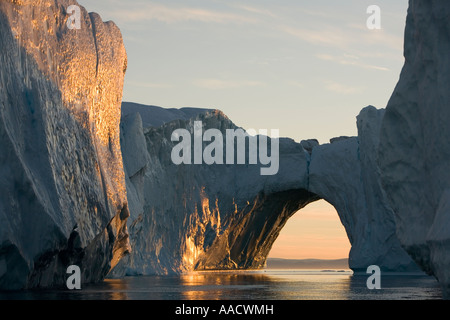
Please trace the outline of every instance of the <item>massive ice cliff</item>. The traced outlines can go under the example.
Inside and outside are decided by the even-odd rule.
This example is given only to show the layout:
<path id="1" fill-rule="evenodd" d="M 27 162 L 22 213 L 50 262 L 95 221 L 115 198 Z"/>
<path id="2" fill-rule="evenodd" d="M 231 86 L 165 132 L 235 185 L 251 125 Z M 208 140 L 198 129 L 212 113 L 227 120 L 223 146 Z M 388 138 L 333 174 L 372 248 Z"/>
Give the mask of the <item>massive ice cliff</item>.
<path id="1" fill-rule="evenodd" d="M 187 117 L 183 111 L 167 110 L 123 103 L 122 148 L 127 178 L 127 184 L 130 210 L 129 229 L 133 251 L 130 256 L 121 261 L 115 271 L 116 277 L 125 274 L 162 274 L 195 270 L 222 269 L 247 269 L 263 267 L 272 245 L 289 218 L 306 205 L 321 198 L 325 199 L 335 206 L 352 244 L 349 262 L 350 267 L 356 271 L 366 270 L 369 265 L 376 264 L 389 271 L 406 271 L 417 270 L 416 265 L 400 246 L 395 234 L 395 225 L 391 209 L 387 204 L 380 184 L 378 171 L 373 157 L 377 151 L 379 130 L 384 111 L 369 107 L 363 110 L 358 117 L 359 137 L 333 139 L 333 143 L 319 146 L 315 140 L 306 140 L 299 143 L 287 138 L 279 139 L 280 165 L 278 175 L 261 176 L 259 165 L 175 165 L 171 159 L 171 151 L 175 144 L 170 137 L 176 129 L 185 128 L 194 133 L 194 121 L 202 121 L 204 130 L 215 128 L 224 133 L 226 129 L 238 128 L 221 112 L 216 110 L 191 109 Z M 158 120 L 164 118 L 168 120 L 161 125 L 160 121 L 143 123 L 142 118 L 151 119 L 153 113 Z M 181 111 L 183 119 L 171 121 L 174 112 L 179 116 Z"/>
<path id="2" fill-rule="evenodd" d="M 112 275 L 177 273 L 194 270 L 262 268 L 279 232 L 292 215 L 313 201 L 324 199 L 335 207 L 352 245 L 348 265 L 357 272 L 374 263 L 386 271 L 413 271 L 419 266 L 440 281 L 446 296 L 450 296 L 450 153 L 449 126 L 450 36 L 448 0 L 410 1 L 405 36 L 405 64 L 399 82 L 385 111 L 367 107 L 357 117 L 358 136 L 337 138 L 321 146 L 314 140 L 296 142 L 288 138 L 279 138 L 279 173 L 272 176 L 261 175 L 260 165 L 175 165 L 171 158 L 173 132 L 183 127 L 194 134 L 196 121 L 203 122 L 203 130 L 216 129 L 223 133 L 238 127 L 220 111 L 189 108 L 168 109 L 125 103 L 121 112 L 122 88 L 127 59 L 120 32 L 112 22 L 102 22 L 99 16 L 81 8 L 81 29 L 68 29 L 66 9 L 75 1 L 1 0 L 0 9 L 0 290 L 64 285 L 68 265 L 80 265 L 83 282 L 100 281 L 114 268 Z"/>
<path id="3" fill-rule="evenodd" d="M 88 12 L 81 7 L 81 29 L 69 29 L 66 22 L 69 17 L 66 10 L 74 1 L 1 0 L 0 5 L 0 257 L 0 289 L 14 289 L 65 285 L 67 266 L 74 264 L 81 267 L 82 282 L 100 281 L 129 249 L 126 220 L 129 215 L 119 133 L 123 79 L 127 61 L 120 31 L 112 22 L 103 22 L 97 14 Z"/>
<path id="4" fill-rule="evenodd" d="M 379 162 L 382 183 L 394 212 L 397 228 L 397 235 L 403 246 L 419 265 L 430 274 L 434 274 L 441 284 L 446 297 L 450 297 L 450 130 L 449 122 L 450 118 L 450 3 L 444 0 L 410 1 L 405 33 L 405 43 L 404 48 L 405 64 L 398 83 L 388 104 L 381 131 L 379 157 Z"/>

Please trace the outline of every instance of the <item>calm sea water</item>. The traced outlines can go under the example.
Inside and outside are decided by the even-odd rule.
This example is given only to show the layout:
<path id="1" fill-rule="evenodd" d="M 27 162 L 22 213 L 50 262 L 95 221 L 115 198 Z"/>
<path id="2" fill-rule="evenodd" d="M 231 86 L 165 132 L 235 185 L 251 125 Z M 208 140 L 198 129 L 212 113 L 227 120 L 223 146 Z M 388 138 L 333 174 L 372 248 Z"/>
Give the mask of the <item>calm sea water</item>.
<path id="1" fill-rule="evenodd" d="M 17 300 L 21 299 L 58 300 L 204 300 L 374 300 L 396 300 L 415 299 L 420 300 L 441 299 L 441 291 L 437 282 L 434 278 L 421 275 L 381 274 L 381 290 L 370 290 L 366 288 L 367 275 L 355 275 L 350 271 L 290 270 L 265 270 L 261 271 L 229 272 L 198 272 L 176 276 L 161 276 L 129 277 L 119 280 L 107 280 L 98 284 L 85 286 L 80 290 L 76 291 L 62 290 L 39 290 L 35 291 L 0 293 L 0 299 Z"/>

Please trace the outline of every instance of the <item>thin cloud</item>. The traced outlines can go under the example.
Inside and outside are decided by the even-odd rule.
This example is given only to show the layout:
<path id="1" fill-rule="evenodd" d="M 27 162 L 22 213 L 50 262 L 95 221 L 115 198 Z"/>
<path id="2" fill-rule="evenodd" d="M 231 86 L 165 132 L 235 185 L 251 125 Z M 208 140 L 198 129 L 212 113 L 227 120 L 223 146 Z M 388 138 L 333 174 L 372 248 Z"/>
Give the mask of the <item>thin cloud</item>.
<path id="1" fill-rule="evenodd" d="M 126 81 L 126 84 L 131 85 L 129 86 L 148 88 L 153 88 L 162 89 L 173 88 L 173 85 L 165 83 L 160 83 L 144 82 L 130 81 Z"/>
<path id="2" fill-rule="evenodd" d="M 316 10 L 303 8 L 299 8 L 302 13 L 312 17 L 319 18 L 329 19 L 336 18 L 336 13 L 333 11 L 327 11 L 329 12 L 322 10 Z"/>
<path id="3" fill-rule="evenodd" d="M 345 95 L 351 95 L 359 93 L 363 93 L 364 89 L 363 87 L 359 87 L 351 86 L 340 83 L 328 81 L 325 85 L 325 88 L 329 91 L 340 94 Z"/>
<path id="4" fill-rule="evenodd" d="M 339 48 L 343 48 L 348 46 L 351 42 L 349 36 L 343 33 L 337 29 L 331 29 L 325 28 L 321 30 L 316 30 L 306 29 L 284 25 L 279 27 L 280 31 L 284 32 L 284 33 L 295 37 L 299 39 L 307 42 L 311 44 L 320 45 L 330 46 Z"/>
<path id="5" fill-rule="evenodd" d="M 173 6 L 169 6 L 161 4 L 152 3 L 150 4 L 134 5 L 132 9 L 123 7 L 111 13 L 118 21 L 125 22 L 149 21 L 153 20 L 170 24 L 176 23 L 189 22 L 220 23 L 235 23 L 239 24 L 256 22 L 250 17 L 229 12 L 224 12 L 202 8 Z"/>
<path id="6" fill-rule="evenodd" d="M 402 36 L 394 35 L 390 33 L 385 29 L 377 30 L 371 30 L 369 31 L 365 25 L 352 23 L 346 26 L 353 32 L 358 35 L 358 41 L 362 44 L 368 45 L 388 48 L 393 50 L 402 52 L 404 40 Z"/>
<path id="7" fill-rule="evenodd" d="M 335 62 L 342 65 L 349 65 L 365 69 L 369 69 L 383 71 L 390 71 L 390 69 L 385 67 L 378 66 L 364 63 L 365 62 L 361 62 L 359 57 L 352 55 L 345 54 L 342 56 L 334 56 L 327 54 L 319 54 L 315 56 L 320 60 Z"/>
<path id="8" fill-rule="evenodd" d="M 197 79 L 193 81 L 193 84 L 198 87 L 205 88 L 203 89 L 217 90 L 235 88 L 245 87 L 249 87 L 264 86 L 265 84 L 261 82 L 257 81 L 237 81 L 225 80 L 209 78 L 210 79 Z"/>
<path id="9" fill-rule="evenodd" d="M 235 8 L 240 9 L 253 14 L 261 15 L 266 17 L 275 18 L 279 18 L 279 16 L 275 14 L 271 11 L 267 9 L 264 9 L 252 6 L 245 5 L 239 4 L 233 4 L 235 5 L 231 5 Z"/>
<path id="10" fill-rule="evenodd" d="M 305 87 L 304 83 L 303 83 L 296 81 L 291 81 L 287 83 L 289 84 L 289 85 L 294 87 L 301 88 L 301 89 L 305 88 Z"/>

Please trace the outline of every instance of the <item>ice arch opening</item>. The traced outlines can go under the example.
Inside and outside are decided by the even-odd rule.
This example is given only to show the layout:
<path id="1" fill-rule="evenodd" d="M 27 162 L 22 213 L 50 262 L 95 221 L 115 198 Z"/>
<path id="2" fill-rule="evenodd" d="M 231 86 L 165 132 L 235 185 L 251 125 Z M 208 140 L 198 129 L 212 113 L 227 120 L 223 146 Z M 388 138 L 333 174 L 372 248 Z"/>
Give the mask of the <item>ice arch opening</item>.
<path id="1" fill-rule="evenodd" d="M 230 216 L 230 220 L 223 223 L 228 226 L 226 232 L 216 238 L 212 245 L 199 256 L 195 265 L 195 270 L 238 269 L 259 269 L 265 266 L 266 260 L 274 242 L 290 217 L 295 213 L 310 203 L 320 199 L 318 196 L 304 189 L 293 189 L 285 191 L 277 192 L 269 194 L 260 193 L 241 210 Z"/>
<path id="2" fill-rule="evenodd" d="M 348 258 L 350 247 L 348 236 L 335 208 L 330 204 L 324 200 L 319 200 L 308 205 L 294 214 L 287 222 L 275 241 L 269 254 L 268 258 L 295 259 L 323 259 L 327 260 Z"/>
<path id="3" fill-rule="evenodd" d="M 312 208 L 325 204 L 328 210 L 332 211 L 331 215 L 335 214 L 334 221 L 338 221 L 338 225 L 347 242 L 347 252 L 339 258 L 349 258 L 348 243 L 352 241 L 352 235 L 354 230 L 350 229 L 348 223 L 346 225 L 342 223 L 335 207 L 315 194 L 303 189 L 293 189 L 267 195 L 260 193 L 248 207 L 249 209 L 237 213 L 230 222 L 226 233 L 216 238 L 213 244 L 198 257 L 194 269 L 199 271 L 206 270 L 260 269 L 264 267 L 274 244 L 287 223 L 296 215 L 301 216 L 302 212 L 308 211 L 308 207 Z M 305 244 L 300 241 L 295 246 L 300 247 Z M 324 227 L 323 223 L 318 228 Z M 301 230 L 294 231 L 298 234 Z"/>

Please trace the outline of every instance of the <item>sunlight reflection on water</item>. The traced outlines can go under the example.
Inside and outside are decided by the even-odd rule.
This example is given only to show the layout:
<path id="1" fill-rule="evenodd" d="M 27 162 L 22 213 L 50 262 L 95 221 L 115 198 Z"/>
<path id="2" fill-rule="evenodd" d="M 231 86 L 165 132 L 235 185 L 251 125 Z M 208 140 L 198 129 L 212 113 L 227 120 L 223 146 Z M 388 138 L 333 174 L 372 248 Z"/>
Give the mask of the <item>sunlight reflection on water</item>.
<path id="1" fill-rule="evenodd" d="M 440 299 L 441 293 L 438 283 L 434 278 L 420 275 L 384 275 L 381 280 L 382 290 L 369 290 L 366 286 L 367 275 L 355 275 L 350 271 L 290 270 L 265 270 L 258 271 L 224 272 L 196 272 L 175 276 L 160 276 L 128 277 L 119 280 L 109 279 L 99 284 L 84 286 L 81 291 L 55 290 L 43 290 L 27 292 L 5 293 L 0 293 L 0 299 L 85 299 L 108 300 L 337 300 L 376 299 L 391 300 L 414 299 Z"/>

